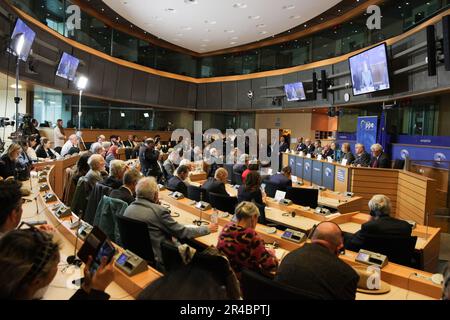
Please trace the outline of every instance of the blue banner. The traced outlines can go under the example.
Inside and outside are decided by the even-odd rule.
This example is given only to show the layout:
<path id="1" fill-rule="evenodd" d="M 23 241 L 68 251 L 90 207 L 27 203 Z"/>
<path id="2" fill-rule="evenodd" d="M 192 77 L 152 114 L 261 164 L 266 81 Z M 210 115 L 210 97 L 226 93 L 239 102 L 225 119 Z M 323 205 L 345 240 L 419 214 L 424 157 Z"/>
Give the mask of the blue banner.
<path id="1" fill-rule="evenodd" d="M 450 136 L 416 136 L 402 135 L 398 135 L 396 143 L 401 144 L 420 145 L 427 146 L 431 146 L 450 147 Z"/>
<path id="2" fill-rule="evenodd" d="M 303 179 L 304 175 L 303 168 L 304 159 L 301 157 L 296 157 L 295 170 L 296 176 L 301 179 Z"/>
<path id="3" fill-rule="evenodd" d="M 303 172 L 303 179 L 309 182 L 312 182 L 312 160 L 310 159 L 304 159 Z"/>
<path id="4" fill-rule="evenodd" d="M 358 117 L 357 140 L 358 143 L 362 143 L 365 147 L 367 152 L 370 152 L 370 147 L 377 142 L 378 124 L 378 116 L 368 116 L 366 117 Z"/>
<path id="5" fill-rule="evenodd" d="M 439 147 L 416 146 L 397 144 L 393 144 L 392 153 L 394 159 L 404 159 L 407 157 L 412 160 L 423 160 L 442 161 L 446 161 L 450 160 L 450 148 Z"/>
<path id="6" fill-rule="evenodd" d="M 324 163 L 323 166 L 323 186 L 328 189 L 330 190 L 334 190 L 335 188 L 335 167 L 337 167 L 333 164 L 328 163 Z"/>
<path id="7" fill-rule="evenodd" d="M 323 164 L 321 161 L 313 160 L 312 163 L 313 168 L 312 177 L 312 183 L 319 186 L 322 186 L 322 176 Z"/>

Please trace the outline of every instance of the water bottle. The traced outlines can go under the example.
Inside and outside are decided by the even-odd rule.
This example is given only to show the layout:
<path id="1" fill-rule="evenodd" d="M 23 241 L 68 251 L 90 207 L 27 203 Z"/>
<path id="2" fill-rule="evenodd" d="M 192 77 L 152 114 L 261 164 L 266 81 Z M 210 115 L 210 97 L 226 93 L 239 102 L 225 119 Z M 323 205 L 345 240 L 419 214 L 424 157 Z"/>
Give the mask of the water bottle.
<path id="1" fill-rule="evenodd" d="M 211 223 L 214 224 L 218 224 L 218 211 L 215 209 L 214 209 L 212 214 L 211 217 Z"/>

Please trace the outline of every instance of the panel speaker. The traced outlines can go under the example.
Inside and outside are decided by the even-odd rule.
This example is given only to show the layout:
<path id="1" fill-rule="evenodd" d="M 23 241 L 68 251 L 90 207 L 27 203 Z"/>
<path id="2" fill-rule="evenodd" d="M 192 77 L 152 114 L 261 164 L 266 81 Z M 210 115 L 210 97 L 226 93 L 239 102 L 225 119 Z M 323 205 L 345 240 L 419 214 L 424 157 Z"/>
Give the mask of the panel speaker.
<path id="1" fill-rule="evenodd" d="M 443 42 L 445 61 L 445 69 L 450 72 L 450 16 L 445 16 L 442 21 L 443 27 Z"/>
<path id="2" fill-rule="evenodd" d="M 313 88 L 313 100 L 317 100 L 318 86 L 317 73 L 315 72 L 313 72 L 313 80 L 312 84 Z"/>
<path id="3" fill-rule="evenodd" d="M 437 60 L 436 57 L 436 43 L 435 30 L 435 26 L 433 25 L 429 25 L 431 26 L 427 26 L 427 45 L 428 67 L 428 75 L 431 76 L 435 76 L 437 72 L 436 67 Z"/>
<path id="4" fill-rule="evenodd" d="M 327 83 L 326 70 L 321 70 L 321 83 L 322 95 L 322 99 L 327 99 L 328 95 L 328 88 Z"/>

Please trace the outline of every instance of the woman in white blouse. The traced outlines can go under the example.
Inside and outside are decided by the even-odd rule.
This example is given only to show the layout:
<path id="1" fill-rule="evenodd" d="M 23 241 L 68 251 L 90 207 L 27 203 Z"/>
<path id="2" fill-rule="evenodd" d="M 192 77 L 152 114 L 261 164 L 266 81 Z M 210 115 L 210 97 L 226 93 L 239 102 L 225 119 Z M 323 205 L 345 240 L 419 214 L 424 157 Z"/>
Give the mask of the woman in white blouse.
<path id="1" fill-rule="evenodd" d="M 54 130 L 54 147 L 60 147 L 62 148 L 65 142 L 66 138 L 66 137 L 63 126 L 63 121 L 62 119 L 58 119 L 57 121 L 57 125 Z"/>
<path id="2" fill-rule="evenodd" d="M 31 161 L 36 162 L 38 161 L 38 158 L 36 154 L 35 148 L 37 144 L 37 141 L 35 136 L 30 136 L 29 138 L 28 136 L 27 143 L 28 147 L 26 150 L 26 152 Z"/>

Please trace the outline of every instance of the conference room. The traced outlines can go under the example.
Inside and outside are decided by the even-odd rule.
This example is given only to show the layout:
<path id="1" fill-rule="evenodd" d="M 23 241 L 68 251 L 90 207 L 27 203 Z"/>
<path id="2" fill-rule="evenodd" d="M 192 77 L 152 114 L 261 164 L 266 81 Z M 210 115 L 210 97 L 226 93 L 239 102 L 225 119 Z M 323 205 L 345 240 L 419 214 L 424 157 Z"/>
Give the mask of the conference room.
<path id="1" fill-rule="evenodd" d="M 283 303 L 291 300 L 330 301 L 364 301 L 448 300 L 450 265 L 450 199 L 449 195 L 450 149 L 450 4 L 446 1 L 343 0 L 292 1 L 245 0 L 241 2 L 212 0 L 157 1 L 65 0 L 4 0 L 0 4 L 0 109 L 0 217 L 0 300 L 94 300 L 199 301 L 199 305 L 229 300 L 249 306 L 241 315 L 268 316 L 273 310 L 258 307 L 257 302 Z M 178 304 L 168 313 L 177 316 L 200 312 Z M 219 316 L 219 308 L 209 316 Z"/>

